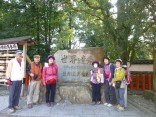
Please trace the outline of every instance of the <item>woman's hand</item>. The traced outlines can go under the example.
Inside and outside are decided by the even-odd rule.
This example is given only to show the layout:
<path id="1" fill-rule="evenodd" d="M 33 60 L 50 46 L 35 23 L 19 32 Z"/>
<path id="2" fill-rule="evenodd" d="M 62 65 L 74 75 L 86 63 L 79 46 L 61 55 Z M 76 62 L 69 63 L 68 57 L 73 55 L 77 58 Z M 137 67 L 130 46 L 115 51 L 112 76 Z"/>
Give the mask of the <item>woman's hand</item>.
<path id="1" fill-rule="evenodd" d="M 109 83 L 110 87 L 114 82 L 113 80 Z"/>

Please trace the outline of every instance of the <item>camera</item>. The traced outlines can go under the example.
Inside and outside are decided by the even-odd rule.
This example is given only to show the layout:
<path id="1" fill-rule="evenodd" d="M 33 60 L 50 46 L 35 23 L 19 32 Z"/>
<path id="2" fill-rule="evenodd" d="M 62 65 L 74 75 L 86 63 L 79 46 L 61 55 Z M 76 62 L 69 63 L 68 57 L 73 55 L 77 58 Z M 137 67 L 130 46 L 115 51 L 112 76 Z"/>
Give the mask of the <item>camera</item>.
<path id="1" fill-rule="evenodd" d="M 34 79 L 35 81 L 38 77 L 38 75 L 36 74 L 34 74 Z"/>

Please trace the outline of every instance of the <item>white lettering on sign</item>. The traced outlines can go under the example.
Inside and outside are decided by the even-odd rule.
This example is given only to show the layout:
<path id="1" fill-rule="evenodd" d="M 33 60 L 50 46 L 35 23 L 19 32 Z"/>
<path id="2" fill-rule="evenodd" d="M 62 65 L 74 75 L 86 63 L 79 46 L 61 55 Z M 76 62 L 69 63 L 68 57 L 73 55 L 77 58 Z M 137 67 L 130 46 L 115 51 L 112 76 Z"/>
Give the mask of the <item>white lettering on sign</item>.
<path id="1" fill-rule="evenodd" d="M 17 50 L 18 48 L 17 44 L 9 44 L 5 45 L 0 45 L 0 50 Z"/>

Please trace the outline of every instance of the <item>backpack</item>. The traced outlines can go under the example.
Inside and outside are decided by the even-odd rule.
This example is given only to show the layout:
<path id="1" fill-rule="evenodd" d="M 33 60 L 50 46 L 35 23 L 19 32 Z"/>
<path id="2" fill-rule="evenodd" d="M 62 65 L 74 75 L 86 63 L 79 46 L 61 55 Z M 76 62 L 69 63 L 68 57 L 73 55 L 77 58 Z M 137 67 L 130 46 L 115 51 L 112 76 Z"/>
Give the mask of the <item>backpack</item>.
<path id="1" fill-rule="evenodd" d="M 103 77 L 102 69 L 98 68 L 97 75 L 97 77 L 95 79 L 93 76 L 94 72 L 93 68 L 92 70 L 90 70 L 91 77 L 90 81 L 94 83 L 96 82 L 97 83 L 103 83 L 102 77 L 103 79 L 102 75 Z"/>
<path id="2" fill-rule="evenodd" d="M 126 67 L 127 68 L 123 67 L 124 68 L 126 73 L 125 76 L 125 82 L 128 86 L 129 85 L 131 81 L 130 72 L 128 68 Z"/>

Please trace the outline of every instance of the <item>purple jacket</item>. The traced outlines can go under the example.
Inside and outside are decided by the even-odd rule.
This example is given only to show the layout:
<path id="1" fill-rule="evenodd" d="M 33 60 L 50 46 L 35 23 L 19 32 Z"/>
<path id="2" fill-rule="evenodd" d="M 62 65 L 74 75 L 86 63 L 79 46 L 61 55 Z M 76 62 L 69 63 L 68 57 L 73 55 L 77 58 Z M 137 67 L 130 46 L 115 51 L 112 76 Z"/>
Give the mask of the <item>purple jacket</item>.
<path id="1" fill-rule="evenodd" d="M 106 78 L 106 74 L 105 71 L 107 65 L 110 71 L 110 77 L 107 79 L 110 83 L 114 77 L 115 66 L 111 63 L 108 64 L 104 65 L 103 70 L 103 75 L 105 80 Z"/>

